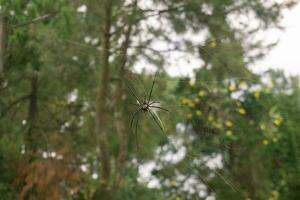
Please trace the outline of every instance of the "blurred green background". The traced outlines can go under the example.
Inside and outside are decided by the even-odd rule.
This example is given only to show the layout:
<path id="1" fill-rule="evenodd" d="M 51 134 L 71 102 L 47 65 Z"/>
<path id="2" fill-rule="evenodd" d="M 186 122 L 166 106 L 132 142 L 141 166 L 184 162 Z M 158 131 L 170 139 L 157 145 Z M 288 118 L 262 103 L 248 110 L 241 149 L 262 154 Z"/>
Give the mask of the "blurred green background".
<path id="1" fill-rule="evenodd" d="M 187 200 L 191 199 L 224 200 L 298 200 L 300 196 L 300 132 L 300 93 L 298 76 L 288 76 L 281 70 L 269 70 L 257 75 L 250 67 L 253 63 L 265 57 L 276 44 L 259 39 L 258 35 L 270 30 L 281 29 L 282 12 L 296 5 L 297 1 L 223 0 L 71 0 L 0 0 L 0 200 L 154 200 Z M 141 109 L 144 98 L 148 99 L 153 85 L 150 101 L 160 101 L 151 105 L 158 106 L 168 111 L 146 105 L 145 113 Z"/>

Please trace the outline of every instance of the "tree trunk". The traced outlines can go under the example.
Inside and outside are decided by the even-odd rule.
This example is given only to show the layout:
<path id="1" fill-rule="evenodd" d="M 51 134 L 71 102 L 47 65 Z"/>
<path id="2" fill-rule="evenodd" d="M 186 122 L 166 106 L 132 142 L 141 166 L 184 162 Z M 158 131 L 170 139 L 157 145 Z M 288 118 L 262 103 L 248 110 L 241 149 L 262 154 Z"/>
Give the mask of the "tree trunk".
<path id="1" fill-rule="evenodd" d="M 128 137 L 126 134 L 126 128 L 124 120 L 124 104 L 122 104 L 122 100 L 123 100 L 125 94 L 124 91 L 124 79 L 126 71 L 125 69 L 127 61 L 127 52 L 129 45 L 130 41 L 130 37 L 132 28 L 132 24 L 129 24 L 126 32 L 125 33 L 125 40 L 122 46 L 121 52 L 120 53 L 119 64 L 117 65 L 119 69 L 119 72 L 117 85 L 115 93 L 115 110 L 114 114 L 115 118 L 115 124 L 118 137 L 119 145 L 119 150 L 117 164 L 116 169 L 116 173 L 114 183 L 113 191 L 117 191 L 119 187 L 120 183 L 122 179 L 123 171 L 125 167 L 127 155 L 128 147 Z"/>
<path id="2" fill-rule="evenodd" d="M 0 16 L 0 88 L 1 88 L 4 81 L 4 67 L 5 63 L 6 49 L 6 41 L 7 37 L 6 32 L 6 18 L 4 16 Z"/>
<path id="3" fill-rule="evenodd" d="M 127 54 L 130 45 L 130 41 L 132 30 L 134 25 L 137 21 L 134 19 L 137 6 L 137 0 L 135 0 L 133 4 L 132 13 L 128 17 L 128 24 L 127 28 L 124 33 L 125 39 L 122 45 L 117 65 L 118 69 L 118 80 L 115 92 L 115 110 L 114 114 L 115 120 L 115 124 L 118 137 L 119 145 L 119 150 L 118 157 L 116 165 L 116 172 L 113 186 L 112 190 L 113 194 L 116 194 L 120 186 L 123 177 L 124 168 L 126 167 L 126 163 L 128 148 L 128 136 L 126 130 L 124 112 L 124 106 L 123 102 L 125 94 L 124 89 L 124 79 L 126 75 Z"/>
<path id="4" fill-rule="evenodd" d="M 108 105 L 109 101 L 108 96 L 110 75 L 109 71 L 110 43 L 110 38 L 111 20 L 112 0 L 104 2 L 107 4 L 102 8 L 104 8 L 103 25 L 103 29 L 101 32 L 101 44 L 100 67 L 101 72 L 100 77 L 100 86 L 99 86 L 96 98 L 96 116 L 95 131 L 97 136 L 97 140 L 99 144 L 100 152 L 100 163 L 101 167 L 100 172 L 100 184 L 95 193 L 92 200 L 100 200 L 98 199 L 108 200 L 111 198 L 110 189 L 110 162 L 107 135 L 108 114 Z"/>
<path id="5" fill-rule="evenodd" d="M 31 76 L 31 92 L 29 96 L 28 114 L 27 121 L 27 131 L 25 140 L 27 155 L 29 156 L 29 160 L 31 160 L 34 156 L 37 150 L 37 144 L 34 142 L 37 141 L 37 136 L 35 135 L 36 123 L 38 108 L 37 104 L 38 80 L 38 75 L 36 71 L 34 71 Z"/>

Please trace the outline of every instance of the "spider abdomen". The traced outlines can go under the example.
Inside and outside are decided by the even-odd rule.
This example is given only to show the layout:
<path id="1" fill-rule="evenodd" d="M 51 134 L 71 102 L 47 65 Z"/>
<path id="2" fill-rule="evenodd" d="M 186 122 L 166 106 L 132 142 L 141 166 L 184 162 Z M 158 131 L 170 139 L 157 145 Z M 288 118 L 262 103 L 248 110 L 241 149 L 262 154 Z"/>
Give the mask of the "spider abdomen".
<path id="1" fill-rule="evenodd" d="M 143 104 L 141 110 L 142 108 L 142 111 L 146 112 L 147 111 L 149 106 L 147 105 L 149 104 L 145 103 Z"/>

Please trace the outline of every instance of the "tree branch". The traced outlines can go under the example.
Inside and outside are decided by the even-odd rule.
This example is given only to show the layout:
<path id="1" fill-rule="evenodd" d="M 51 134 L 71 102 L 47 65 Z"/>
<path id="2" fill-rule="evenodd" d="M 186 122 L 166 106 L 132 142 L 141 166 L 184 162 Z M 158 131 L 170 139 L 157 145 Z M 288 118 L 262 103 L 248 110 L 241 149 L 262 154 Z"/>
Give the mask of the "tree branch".
<path id="1" fill-rule="evenodd" d="M 139 10 L 143 12 L 144 13 L 152 13 L 147 15 L 146 15 L 138 19 L 138 21 L 146 19 L 150 17 L 157 16 L 159 16 L 165 13 L 167 13 L 179 11 L 180 8 L 183 8 L 187 5 L 183 4 L 181 5 L 177 5 L 179 6 L 172 7 L 165 9 L 158 10 L 152 9 L 141 9 Z"/>
<path id="2" fill-rule="evenodd" d="M 14 29 L 30 25 L 30 24 L 34 24 L 45 20 L 53 17 L 57 15 L 59 13 L 57 12 L 53 12 L 55 13 L 51 13 L 41 16 L 37 17 L 33 19 L 20 24 L 12 25 L 9 26 L 9 29 Z"/>
<path id="3" fill-rule="evenodd" d="M 16 100 L 10 103 L 10 105 L 5 108 L 0 115 L 0 118 L 4 117 L 11 109 L 19 103 L 29 98 L 30 95 L 24 95 L 26 96 L 21 96 L 21 97 L 16 99 Z"/>

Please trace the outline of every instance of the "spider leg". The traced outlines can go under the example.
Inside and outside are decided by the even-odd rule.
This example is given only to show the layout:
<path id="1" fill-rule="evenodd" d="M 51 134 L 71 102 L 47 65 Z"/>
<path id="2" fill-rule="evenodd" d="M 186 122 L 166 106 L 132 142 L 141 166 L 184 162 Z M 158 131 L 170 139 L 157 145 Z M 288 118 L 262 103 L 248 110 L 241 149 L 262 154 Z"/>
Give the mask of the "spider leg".
<path id="1" fill-rule="evenodd" d="M 153 104 L 158 103 L 159 104 L 161 102 L 157 101 L 153 101 L 147 105 L 149 105 L 149 106 Z"/>
<path id="2" fill-rule="evenodd" d="M 139 149 L 138 142 L 138 136 L 137 132 L 138 126 L 139 118 L 137 118 L 136 122 L 135 133 L 136 145 L 137 151 Z"/>
<path id="3" fill-rule="evenodd" d="M 152 85 L 148 98 L 148 105 L 151 99 L 152 93 L 154 86 L 157 73 L 156 73 L 153 80 Z"/>
<path id="4" fill-rule="evenodd" d="M 169 112 L 168 110 L 158 106 L 148 106 L 151 108 L 155 108 L 160 109 L 164 111 Z"/>
<path id="5" fill-rule="evenodd" d="M 140 110 L 141 112 L 141 108 L 139 108 L 139 109 L 135 111 L 132 117 L 131 122 L 131 128 L 133 128 L 133 123 L 135 118 L 139 112 Z"/>
<path id="6" fill-rule="evenodd" d="M 159 123 L 157 119 L 153 113 L 154 112 L 149 109 L 148 110 L 149 112 L 155 122 L 159 127 L 163 133 L 165 133 L 163 128 L 160 123 Z"/>
<path id="7" fill-rule="evenodd" d="M 142 102 L 138 96 L 134 93 L 132 89 L 129 85 L 125 83 L 125 84 L 129 90 L 130 92 L 135 98 L 138 102 L 140 105 Z"/>

